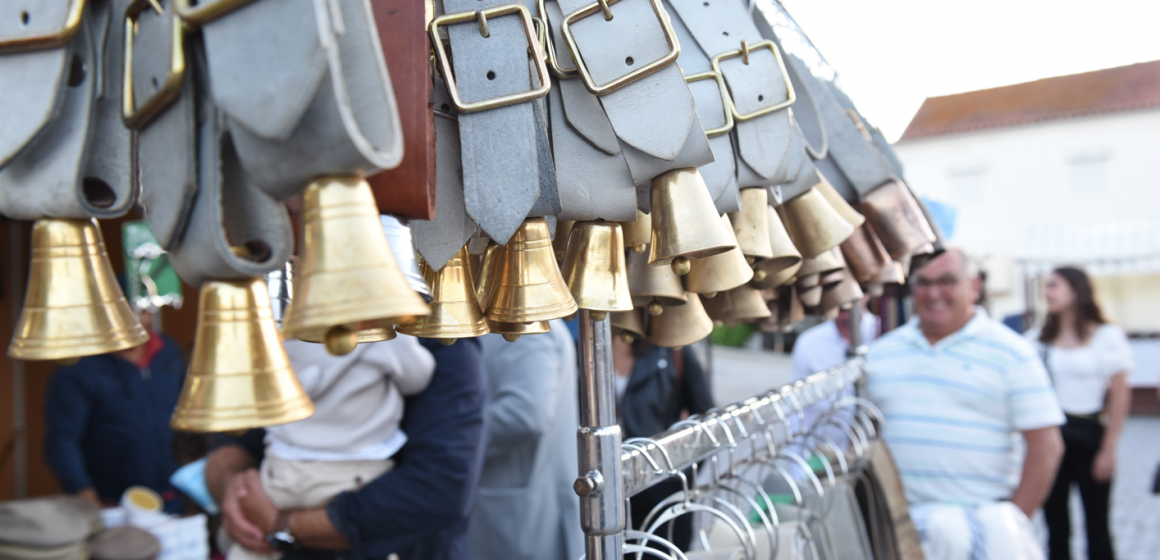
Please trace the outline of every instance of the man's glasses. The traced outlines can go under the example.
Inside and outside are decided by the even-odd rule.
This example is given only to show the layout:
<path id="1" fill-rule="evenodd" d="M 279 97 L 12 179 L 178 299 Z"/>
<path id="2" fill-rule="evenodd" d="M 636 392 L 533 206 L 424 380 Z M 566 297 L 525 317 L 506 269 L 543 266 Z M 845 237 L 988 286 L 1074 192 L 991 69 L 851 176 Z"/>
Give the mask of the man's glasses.
<path id="1" fill-rule="evenodd" d="M 913 284 L 916 291 L 921 290 L 925 291 L 937 288 L 943 290 L 949 289 L 961 283 L 963 279 L 960 277 L 947 275 L 936 278 L 915 277 Z"/>

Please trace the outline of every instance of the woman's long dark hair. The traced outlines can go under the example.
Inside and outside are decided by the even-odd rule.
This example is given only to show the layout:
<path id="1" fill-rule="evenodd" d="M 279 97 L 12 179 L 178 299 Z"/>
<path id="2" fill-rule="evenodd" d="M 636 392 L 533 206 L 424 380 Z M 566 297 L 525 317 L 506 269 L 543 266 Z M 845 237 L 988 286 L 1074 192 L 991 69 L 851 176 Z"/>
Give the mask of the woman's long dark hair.
<path id="1" fill-rule="evenodd" d="M 1076 317 L 1076 327 L 1081 340 L 1088 340 L 1093 327 L 1107 323 L 1094 297 L 1092 286 L 1088 275 L 1082 270 L 1075 267 L 1066 266 L 1057 268 L 1052 272 L 1062 278 L 1071 288 L 1075 294 L 1074 308 Z M 1060 319 L 1057 313 L 1049 313 L 1040 334 L 1040 341 L 1049 344 L 1055 340 L 1060 334 Z"/>

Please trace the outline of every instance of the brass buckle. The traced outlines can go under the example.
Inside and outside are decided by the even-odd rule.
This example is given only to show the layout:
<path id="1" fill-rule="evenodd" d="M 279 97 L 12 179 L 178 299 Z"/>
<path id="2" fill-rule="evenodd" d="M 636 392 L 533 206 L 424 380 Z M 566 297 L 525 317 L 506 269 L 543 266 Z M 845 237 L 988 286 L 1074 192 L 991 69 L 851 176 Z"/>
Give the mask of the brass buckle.
<path id="1" fill-rule="evenodd" d="M 613 16 L 608 6 L 621 0 L 598 0 L 598 1 L 567 15 L 561 24 L 563 36 L 586 87 L 589 91 L 598 96 L 609 94 L 660 70 L 676 61 L 680 53 L 679 43 L 666 13 L 659 0 L 649 0 L 661 25 L 670 51 L 660 58 L 602 85 L 596 84 L 580 54 L 571 27 L 574 22 L 599 12 L 603 12 L 606 20 L 611 20 Z"/>
<path id="2" fill-rule="evenodd" d="M 513 3 L 471 12 L 467 11 L 444 15 L 434 19 L 430 25 L 429 31 L 437 59 L 445 79 L 448 91 L 452 102 L 460 113 L 473 113 L 526 102 L 543 97 L 549 92 L 551 84 L 543 51 L 541 47 L 529 12 L 525 6 L 517 3 Z M 463 102 L 457 89 L 449 59 L 438 32 L 439 27 L 475 21 L 479 23 L 481 34 L 486 37 L 490 34 L 487 25 L 488 18 L 518 13 L 523 24 L 526 38 L 529 46 L 534 52 L 532 56 L 536 63 L 536 70 L 540 83 L 539 87 L 525 91 L 467 103 Z"/>
<path id="3" fill-rule="evenodd" d="M 552 37 L 548 36 L 546 42 L 546 49 L 549 69 L 557 78 L 564 79 L 580 76 L 578 67 L 565 68 L 560 65 L 555 50 Z M 540 18 L 545 22 L 549 21 L 545 0 L 537 0 L 537 7 Z"/>
<path id="4" fill-rule="evenodd" d="M 729 108 L 733 115 L 735 121 L 741 122 L 753 119 L 791 106 L 796 100 L 796 95 L 779 51 L 775 44 L 770 40 L 761 41 L 751 46 L 746 41 L 742 40 L 740 49 L 721 53 L 713 57 L 711 63 L 714 71 L 723 75 L 720 65 L 721 61 L 739 57 L 743 58 L 744 63 L 748 64 L 749 53 L 753 50 L 768 48 L 773 54 L 782 75 L 787 91 L 787 99 L 780 103 L 745 114 L 739 113 L 731 98 L 727 98 Z"/>
<path id="5" fill-rule="evenodd" d="M 143 10 L 151 6 L 150 0 L 135 0 L 126 10 L 124 18 L 125 23 L 123 88 L 122 97 L 122 119 L 125 126 L 131 129 L 140 129 L 155 117 L 166 107 L 179 97 L 186 70 L 184 46 L 184 23 L 176 14 L 172 15 L 173 20 L 172 53 L 169 72 L 164 82 L 155 93 L 138 106 L 133 93 L 133 58 L 135 33 L 137 26 L 137 18 Z"/>
<path id="6" fill-rule="evenodd" d="M 715 80 L 720 90 L 723 111 L 725 118 L 725 122 L 722 126 L 711 129 L 706 129 L 705 133 L 707 137 L 714 137 L 726 134 L 732 130 L 734 126 L 734 122 L 733 111 L 731 111 L 732 104 L 729 93 L 723 78 L 719 72 L 713 71 L 708 71 L 687 76 L 685 79 L 687 83 L 691 83 L 706 80 Z"/>
<path id="7" fill-rule="evenodd" d="M 38 35 L 24 36 L 0 41 L 0 54 L 7 54 L 53 48 L 65 45 L 75 36 L 80 27 L 86 0 L 70 0 L 69 10 L 66 15 L 65 21 L 62 27 L 55 31 Z"/>
<path id="8" fill-rule="evenodd" d="M 255 0 L 200 0 L 197 6 L 192 6 L 192 0 L 174 0 L 174 8 L 177 15 L 185 21 L 193 25 L 202 25 L 217 19 L 250 3 Z"/>

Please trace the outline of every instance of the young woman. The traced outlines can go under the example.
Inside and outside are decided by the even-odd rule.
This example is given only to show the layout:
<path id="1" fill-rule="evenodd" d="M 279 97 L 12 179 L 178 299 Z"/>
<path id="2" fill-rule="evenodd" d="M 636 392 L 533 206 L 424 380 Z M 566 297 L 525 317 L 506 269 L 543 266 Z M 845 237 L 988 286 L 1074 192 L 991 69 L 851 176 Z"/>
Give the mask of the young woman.
<path id="1" fill-rule="evenodd" d="M 1117 443 L 1129 409 L 1130 393 L 1126 377 L 1134 363 L 1124 330 L 1105 320 L 1094 298 L 1090 280 L 1082 270 L 1071 267 L 1062 267 L 1053 271 L 1046 281 L 1044 293 L 1049 313 L 1042 327 L 1030 330 L 1026 336 L 1036 344 L 1048 371 L 1067 421 L 1061 430 L 1067 448 L 1052 491 L 1044 507 L 1049 533 L 1050 560 L 1068 560 L 1070 556 L 1070 526 L 1068 500 L 1072 484 L 1078 486 L 1084 507 L 1089 560 L 1112 560 L 1114 556 L 1108 525 L 1109 498 L 1112 476 L 1115 468 Z"/>

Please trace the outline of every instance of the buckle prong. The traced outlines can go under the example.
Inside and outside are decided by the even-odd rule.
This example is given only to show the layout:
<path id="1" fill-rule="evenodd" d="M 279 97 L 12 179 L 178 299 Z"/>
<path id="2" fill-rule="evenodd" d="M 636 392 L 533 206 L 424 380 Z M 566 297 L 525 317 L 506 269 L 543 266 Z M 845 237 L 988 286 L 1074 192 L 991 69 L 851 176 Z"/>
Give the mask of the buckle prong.
<path id="1" fill-rule="evenodd" d="M 749 47 L 747 41 L 743 39 L 741 42 L 741 46 L 742 60 L 745 65 L 749 65 Z"/>
<path id="2" fill-rule="evenodd" d="M 608 0 L 597 0 L 601 11 L 602 11 L 606 21 L 611 21 L 614 17 L 611 11 L 610 6 Z"/>
<path id="3" fill-rule="evenodd" d="M 480 30 L 480 34 L 485 38 L 490 38 L 490 33 L 488 28 L 487 17 L 483 10 L 476 11 L 476 16 L 478 20 Z"/>

